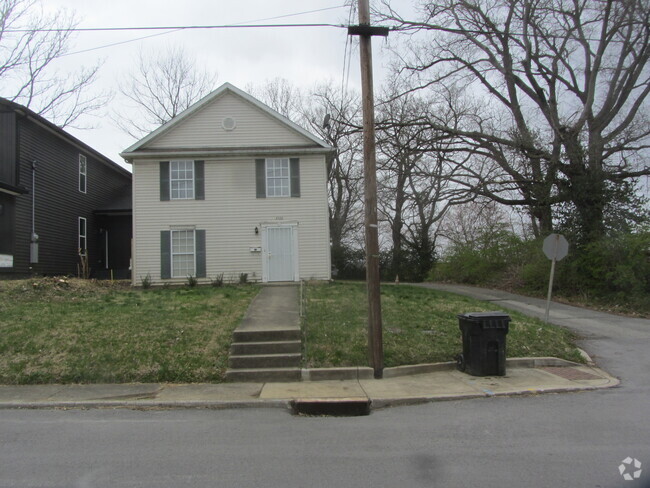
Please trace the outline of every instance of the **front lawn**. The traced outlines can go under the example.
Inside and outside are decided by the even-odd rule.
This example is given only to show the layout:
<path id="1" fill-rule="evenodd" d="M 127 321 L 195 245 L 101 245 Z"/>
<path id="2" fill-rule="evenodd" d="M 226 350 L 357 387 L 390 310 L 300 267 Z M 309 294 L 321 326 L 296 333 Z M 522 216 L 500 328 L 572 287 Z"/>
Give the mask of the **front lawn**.
<path id="1" fill-rule="evenodd" d="M 386 367 L 423 363 L 451 361 L 463 350 L 457 315 L 463 313 L 501 310 L 496 305 L 461 296 L 408 285 L 382 285 L 383 344 Z M 336 282 L 331 284 L 312 284 L 306 288 L 306 315 L 303 325 L 305 333 L 305 362 L 308 367 L 368 366 L 366 320 L 367 302 L 364 284 Z M 512 319 L 507 337 L 507 357 L 550 356 L 578 362 L 583 361 L 574 344 L 575 336 L 567 330 L 512 311 L 505 311 Z"/>
<path id="2" fill-rule="evenodd" d="M 233 332 L 259 288 L 254 286 L 203 287 L 166 289 L 133 289 L 124 283 L 97 282 L 73 279 L 46 278 L 32 280 L 0 281 L 0 384 L 160 382 L 208 382 L 221 381 L 227 366 L 228 352 Z"/>

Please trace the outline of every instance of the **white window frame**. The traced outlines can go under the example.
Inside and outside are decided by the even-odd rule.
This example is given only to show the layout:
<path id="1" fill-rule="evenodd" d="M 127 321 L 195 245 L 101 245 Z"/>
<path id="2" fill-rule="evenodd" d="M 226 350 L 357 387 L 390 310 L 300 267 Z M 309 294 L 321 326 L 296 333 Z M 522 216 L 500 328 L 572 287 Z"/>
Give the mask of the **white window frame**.
<path id="1" fill-rule="evenodd" d="M 272 198 L 285 198 L 291 196 L 291 166 L 289 158 L 267 158 L 265 161 L 265 174 L 266 196 Z M 287 176 L 269 176 L 269 167 L 272 163 L 274 170 L 279 169 L 275 167 L 276 163 L 280 163 L 283 165 L 279 168 L 281 172 L 286 162 Z M 271 188 L 269 184 L 271 180 L 286 180 L 286 185 L 282 183 L 279 187 L 275 185 Z M 282 194 L 275 194 L 278 187 Z"/>
<path id="2" fill-rule="evenodd" d="M 191 200 L 195 199 L 195 180 L 196 176 L 195 169 L 195 164 L 194 160 L 171 160 L 169 166 L 170 200 Z M 174 168 L 176 165 L 176 171 L 180 171 L 178 167 L 183 162 L 185 172 L 189 171 L 186 163 L 190 163 L 191 178 L 173 178 Z M 178 188 L 174 189 L 174 182 L 184 182 L 185 186 L 182 190 Z M 180 192 L 184 192 L 184 196 L 178 196 Z"/>
<path id="3" fill-rule="evenodd" d="M 195 276 L 197 267 L 196 258 L 196 233 L 195 229 L 172 229 L 170 232 L 170 260 L 171 278 L 186 278 L 190 275 Z M 190 233 L 192 234 L 193 244 L 192 252 L 174 252 L 174 234 L 179 232 Z M 190 255 L 193 256 L 193 268 L 192 273 L 186 273 L 186 272 L 179 274 L 175 268 L 174 263 L 174 256 L 186 256 Z"/>
<path id="4" fill-rule="evenodd" d="M 78 217 L 78 251 L 81 256 L 86 256 L 87 252 L 87 219 L 83 217 Z M 83 221 L 83 234 L 81 227 Z M 83 239 L 84 246 L 82 246 L 82 241 Z"/>
<path id="5" fill-rule="evenodd" d="M 87 159 L 85 155 L 79 153 L 79 191 L 84 194 L 87 193 Z"/>

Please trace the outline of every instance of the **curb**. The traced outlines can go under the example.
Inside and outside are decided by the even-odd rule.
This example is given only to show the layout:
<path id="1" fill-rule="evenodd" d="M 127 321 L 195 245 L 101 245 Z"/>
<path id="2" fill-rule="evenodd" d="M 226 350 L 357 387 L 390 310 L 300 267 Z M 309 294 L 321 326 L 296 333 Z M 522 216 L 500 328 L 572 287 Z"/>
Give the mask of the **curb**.
<path id="1" fill-rule="evenodd" d="M 278 408 L 290 411 L 297 398 L 258 398 L 247 400 L 177 400 L 145 398 L 151 392 L 141 392 L 112 398 L 81 400 L 8 401 L 0 403 L 0 410 L 9 409 L 116 409 L 120 408 L 140 410 L 157 409 L 232 409 Z M 492 397 L 537 395 L 538 394 L 589 391 L 619 387 L 620 380 L 595 367 L 556 358 L 545 357 L 543 358 L 513 358 L 505 360 L 509 368 L 582 367 L 598 370 L 602 379 L 607 380 L 605 384 L 598 385 L 578 384 L 572 386 L 545 388 L 531 388 L 523 390 L 493 392 L 488 390 L 458 393 L 424 394 L 420 396 L 405 396 L 398 398 L 383 398 L 379 395 L 374 398 L 365 392 L 361 396 L 369 402 L 371 410 L 400 406 L 415 405 L 440 401 L 445 401 Z M 373 380 L 373 369 L 366 367 L 355 367 L 351 368 L 319 368 L 302 370 L 302 381 L 350 381 Z M 384 369 L 384 375 L 386 379 L 439 372 L 456 371 L 456 362 L 437 363 L 402 366 Z M 332 397 L 321 397 L 320 401 L 340 404 L 345 403 L 344 398 Z M 150 387 L 156 386 L 158 392 L 161 385 L 143 385 Z"/>
<path id="2" fill-rule="evenodd" d="M 373 379 L 373 369 L 369 367 L 339 367 L 335 368 L 305 368 L 301 370 L 301 377 L 302 381 L 360 380 L 366 380 Z M 441 362 L 439 363 L 429 363 L 414 365 L 407 365 L 387 368 L 383 369 L 383 378 L 393 378 L 412 375 L 424 374 L 456 370 L 456 362 Z M 581 364 L 562 359 L 550 357 L 526 357 L 524 358 L 506 358 L 506 367 L 517 368 L 559 367 L 584 366 Z M 593 363 L 590 357 L 584 353 L 590 367 Z"/>
<path id="3" fill-rule="evenodd" d="M 197 401 L 94 401 L 25 402 L 14 402 L 0 403 L 0 410 L 17 409 L 92 409 L 112 408 L 139 409 L 143 410 L 154 409 L 241 409 L 268 408 L 279 408 L 291 410 L 290 400 L 284 399 L 266 399 L 251 401 L 211 401 L 207 400 Z"/>

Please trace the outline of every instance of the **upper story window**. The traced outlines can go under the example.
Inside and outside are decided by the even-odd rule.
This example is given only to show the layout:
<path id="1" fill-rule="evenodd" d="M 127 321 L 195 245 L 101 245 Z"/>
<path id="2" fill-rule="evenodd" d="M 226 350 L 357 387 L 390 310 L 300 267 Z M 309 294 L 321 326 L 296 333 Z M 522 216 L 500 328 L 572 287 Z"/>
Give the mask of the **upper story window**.
<path id="1" fill-rule="evenodd" d="M 87 188 L 87 157 L 81 154 L 79 156 L 79 191 L 86 194 Z"/>
<path id="2" fill-rule="evenodd" d="M 290 180 L 289 159 L 281 159 L 266 159 L 266 184 L 267 188 L 266 195 L 269 197 L 286 197 L 290 196 Z"/>
<path id="3" fill-rule="evenodd" d="M 188 160 L 182 160 L 178 161 L 170 161 L 170 191 L 171 199 L 194 199 L 194 161 Z"/>

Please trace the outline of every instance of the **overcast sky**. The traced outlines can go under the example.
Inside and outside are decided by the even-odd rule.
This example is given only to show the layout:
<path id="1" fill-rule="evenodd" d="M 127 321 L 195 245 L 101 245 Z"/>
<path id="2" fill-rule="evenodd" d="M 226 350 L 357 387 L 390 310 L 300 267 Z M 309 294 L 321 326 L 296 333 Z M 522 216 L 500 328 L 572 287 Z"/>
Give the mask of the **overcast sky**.
<path id="1" fill-rule="evenodd" d="M 198 63 L 217 70 L 219 85 L 227 81 L 242 89 L 278 77 L 286 78 L 299 86 L 307 87 L 326 80 L 342 81 L 347 30 L 339 28 L 313 28 L 191 30 L 171 32 L 140 40 L 136 39 L 161 33 L 157 31 L 83 32 L 74 35 L 70 47 L 71 54 L 59 60 L 57 67 L 64 71 L 95 64 L 99 59 L 103 62 L 98 83 L 92 88 L 116 91 L 118 81 L 127 76 L 135 62 L 139 51 L 165 50 L 172 46 L 181 45 L 196 58 Z M 236 0 L 186 0 L 182 4 L 169 0 L 45 0 L 44 5 L 49 12 L 63 8 L 75 12 L 81 27 L 213 25 L 247 23 L 318 23 L 347 24 L 350 11 L 343 0 Z M 95 127 L 87 130 L 67 129 L 74 135 L 116 162 L 122 162 L 118 154 L 135 141 L 115 126 L 109 115 L 124 102 L 117 94 L 101 118 L 85 120 Z M 388 56 L 382 38 L 375 38 L 373 45 L 376 87 L 380 84 Z M 355 42 L 349 79 L 349 87 L 359 89 L 359 54 Z M 278 19 L 270 18 L 319 9 L 326 10 Z M 135 41 L 80 53 L 76 52 L 130 40 Z M 409 4 L 410 0 L 395 0 L 393 4 Z M 359 22 L 355 12 L 353 23 Z"/>

